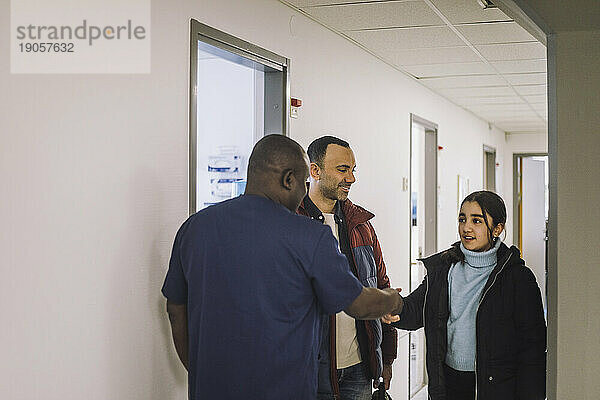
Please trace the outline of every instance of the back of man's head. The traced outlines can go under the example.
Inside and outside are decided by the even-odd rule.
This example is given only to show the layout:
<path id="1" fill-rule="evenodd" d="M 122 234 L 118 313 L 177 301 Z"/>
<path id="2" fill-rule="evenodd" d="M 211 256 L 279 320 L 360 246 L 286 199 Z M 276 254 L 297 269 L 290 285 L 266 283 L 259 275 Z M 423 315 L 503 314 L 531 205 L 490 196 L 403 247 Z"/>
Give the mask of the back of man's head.
<path id="1" fill-rule="evenodd" d="M 307 153 L 311 163 L 315 163 L 321 167 L 323 167 L 323 161 L 326 155 L 327 147 L 331 144 L 333 144 L 348 148 L 350 147 L 348 142 L 333 136 L 323 136 L 315 140 L 308 146 Z"/>
<path id="2" fill-rule="evenodd" d="M 283 135 L 275 134 L 266 136 L 257 142 L 249 158 L 246 194 L 257 194 L 270 198 L 292 210 L 296 208 L 303 197 L 305 192 L 305 184 L 308 174 L 308 167 L 304 150 L 297 142 Z"/>
<path id="3" fill-rule="evenodd" d="M 248 182 L 257 179 L 264 179 L 265 176 L 275 173 L 276 174 L 285 169 L 296 169 L 304 164 L 304 151 L 298 143 L 291 139 L 285 136 L 277 134 L 272 134 L 264 137 L 256 143 L 250 156 L 248 167 Z"/>

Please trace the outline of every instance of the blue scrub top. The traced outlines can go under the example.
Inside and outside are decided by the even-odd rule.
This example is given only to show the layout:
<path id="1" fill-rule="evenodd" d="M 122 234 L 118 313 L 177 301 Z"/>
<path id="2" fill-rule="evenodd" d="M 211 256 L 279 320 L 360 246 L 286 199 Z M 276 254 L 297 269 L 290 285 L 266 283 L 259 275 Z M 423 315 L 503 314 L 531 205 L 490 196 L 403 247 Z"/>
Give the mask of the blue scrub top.
<path id="1" fill-rule="evenodd" d="M 207 208 L 191 216 L 178 231 L 173 248 L 169 268 L 162 291 L 172 303 L 187 304 L 189 340 L 189 393 L 192 400 L 213 398 L 244 399 L 316 399 L 317 375 L 317 362 L 323 317 L 346 309 L 360 293 L 363 287 L 350 271 L 346 257 L 341 254 L 329 227 L 305 217 L 294 214 L 284 207 L 266 198 L 252 195 L 244 195 Z"/>

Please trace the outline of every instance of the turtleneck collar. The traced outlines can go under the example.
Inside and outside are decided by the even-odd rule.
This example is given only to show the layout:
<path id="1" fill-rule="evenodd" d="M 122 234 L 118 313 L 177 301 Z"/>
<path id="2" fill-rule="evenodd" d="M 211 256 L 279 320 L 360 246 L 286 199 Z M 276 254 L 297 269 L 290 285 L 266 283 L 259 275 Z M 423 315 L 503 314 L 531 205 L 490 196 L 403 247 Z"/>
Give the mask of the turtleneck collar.
<path id="1" fill-rule="evenodd" d="M 497 252 L 502 242 L 498 237 L 493 248 L 483 252 L 478 252 L 467 250 L 461 242 L 460 249 L 465 257 L 465 262 L 472 267 L 477 268 L 481 268 L 490 267 L 496 265 L 497 261 Z"/>

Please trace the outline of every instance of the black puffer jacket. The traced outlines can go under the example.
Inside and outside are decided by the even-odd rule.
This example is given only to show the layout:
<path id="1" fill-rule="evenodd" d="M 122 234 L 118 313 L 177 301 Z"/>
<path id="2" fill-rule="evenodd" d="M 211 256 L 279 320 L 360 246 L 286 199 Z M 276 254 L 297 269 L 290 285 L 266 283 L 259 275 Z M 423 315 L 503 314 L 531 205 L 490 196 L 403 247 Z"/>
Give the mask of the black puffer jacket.
<path id="1" fill-rule="evenodd" d="M 501 244 L 497 252 L 498 262 L 485 285 L 476 318 L 476 400 L 545 400 L 546 342 L 546 329 L 539 287 L 531 270 L 525 266 L 518 249 Z M 447 251 L 433 255 L 422 260 L 427 271 L 427 275 L 419 287 L 404 299 L 404 307 L 399 321 L 393 324 L 396 328 L 414 330 L 424 327 L 426 339 L 426 362 L 429 379 L 429 400 L 446 400 L 444 365 L 447 348 L 447 322 L 449 314 L 448 297 L 448 272 L 451 265 L 464 258 L 457 242 Z"/>

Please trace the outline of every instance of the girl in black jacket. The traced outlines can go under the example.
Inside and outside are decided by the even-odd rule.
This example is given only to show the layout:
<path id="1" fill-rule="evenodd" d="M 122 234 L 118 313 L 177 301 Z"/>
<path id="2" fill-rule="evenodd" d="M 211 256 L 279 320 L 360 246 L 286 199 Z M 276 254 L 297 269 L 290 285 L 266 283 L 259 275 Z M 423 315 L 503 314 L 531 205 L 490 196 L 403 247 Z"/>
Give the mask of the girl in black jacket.
<path id="1" fill-rule="evenodd" d="M 540 292 L 533 273 L 524 264 L 517 247 L 508 248 L 499 238 L 506 221 L 506 210 L 503 200 L 493 192 L 479 191 L 470 194 L 462 202 L 458 222 L 459 241 L 449 249 L 421 260 L 427 271 L 427 275 L 419 287 L 404 299 L 404 308 L 399 316 L 388 317 L 387 322 L 400 329 L 415 330 L 424 327 L 426 339 L 426 359 L 429 400 L 545 400 L 546 329 Z"/>

